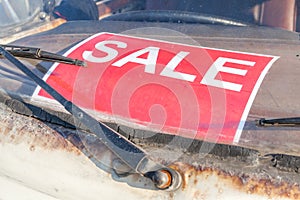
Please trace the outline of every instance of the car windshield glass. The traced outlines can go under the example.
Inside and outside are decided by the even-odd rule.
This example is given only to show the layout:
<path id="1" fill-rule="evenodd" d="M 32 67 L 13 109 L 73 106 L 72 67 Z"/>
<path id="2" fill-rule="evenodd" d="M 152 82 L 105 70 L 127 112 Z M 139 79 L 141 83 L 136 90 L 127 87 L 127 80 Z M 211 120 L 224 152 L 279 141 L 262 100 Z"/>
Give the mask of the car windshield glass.
<path id="1" fill-rule="evenodd" d="M 17 26 L 15 25 L 21 24 L 30 20 L 36 16 L 41 12 L 43 7 L 43 3 L 42 0 L 1 0 L 0 3 L 0 27 Z"/>
<path id="2" fill-rule="evenodd" d="M 246 0 L 244 1 L 236 0 L 168 0 L 145 0 L 145 10 L 161 10 L 184 11 L 196 13 L 200 15 L 202 14 L 209 15 L 216 17 L 229 19 L 246 23 L 282 28 L 287 30 L 294 31 L 299 29 L 297 23 L 298 19 L 297 9 L 299 2 L 295 0 Z"/>
<path id="3" fill-rule="evenodd" d="M 279 28 L 291 31 L 295 31 L 299 32 L 300 28 L 298 6 L 299 2 L 296 0 L 247 0 L 243 1 L 237 0 L 125 0 L 30 0 L 0 0 L 0 37 L 5 37 L 17 32 L 37 27 L 37 23 L 53 21 L 58 18 L 68 21 L 81 20 L 101 20 L 105 18 L 108 20 L 129 21 L 160 22 L 209 24 L 246 26 L 251 25 L 259 25 Z"/>

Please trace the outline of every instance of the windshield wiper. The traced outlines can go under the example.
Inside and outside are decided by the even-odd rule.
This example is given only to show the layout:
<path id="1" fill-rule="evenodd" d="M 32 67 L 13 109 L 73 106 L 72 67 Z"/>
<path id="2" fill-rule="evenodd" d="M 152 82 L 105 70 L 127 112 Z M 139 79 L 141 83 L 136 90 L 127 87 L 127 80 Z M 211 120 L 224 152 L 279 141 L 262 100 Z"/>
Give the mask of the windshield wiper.
<path id="1" fill-rule="evenodd" d="M 40 48 L 30 47 L 19 46 L 11 45 L 2 45 L 0 44 L 3 48 L 14 56 L 18 57 L 34 59 L 46 61 L 64 63 L 78 66 L 85 67 L 86 67 L 86 63 L 83 61 L 76 59 L 69 58 L 61 55 L 45 51 L 41 50 Z"/>
<path id="2" fill-rule="evenodd" d="M 128 140 L 117 132 L 97 120 L 88 114 L 72 102 L 67 100 L 59 93 L 43 80 L 36 75 L 26 66 L 17 59 L 0 45 L 0 54 L 10 61 L 14 65 L 39 85 L 43 89 L 62 105 L 73 117 L 85 126 L 89 131 L 93 133 L 123 162 L 135 172 L 151 179 L 157 188 L 163 190 L 176 190 L 181 186 L 182 180 L 181 175 L 175 170 L 169 167 L 167 167 L 155 161 L 142 149 Z"/>
<path id="3" fill-rule="evenodd" d="M 263 118 L 257 121 L 257 124 L 260 126 L 300 126 L 300 117 L 294 117 L 292 118 L 283 118 L 267 119 Z"/>

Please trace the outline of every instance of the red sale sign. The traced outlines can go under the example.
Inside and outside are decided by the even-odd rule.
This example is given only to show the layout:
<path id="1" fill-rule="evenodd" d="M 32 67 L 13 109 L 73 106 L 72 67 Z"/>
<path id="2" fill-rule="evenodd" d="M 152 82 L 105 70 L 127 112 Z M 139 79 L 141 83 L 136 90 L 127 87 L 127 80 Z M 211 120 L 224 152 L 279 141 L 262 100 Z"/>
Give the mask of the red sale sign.
<path id="1" fill-rule="evenodd" d="M 185 137 L 217 142 L 223 142 L 227 143 L 238 142 L 246 119 L 257 92 L 267 72 L 278 57 L 273 56 L 201 47 L 108 33 L 100 33 L 89 38 L 78 44 L 68 51 L 65 55 L 72 58 L 83 59 L 88 64 L 87 68 L 81 68 L 64 64 L 55 64 L 43 79 L 65 97 L 81 107 L 100 113 L 112 119 L 121 120 L 124 124 L 132 123 L 140 127 Z M 46 99 L 52 101 L 50 96 L 38 87 L 33 97 Z"/>

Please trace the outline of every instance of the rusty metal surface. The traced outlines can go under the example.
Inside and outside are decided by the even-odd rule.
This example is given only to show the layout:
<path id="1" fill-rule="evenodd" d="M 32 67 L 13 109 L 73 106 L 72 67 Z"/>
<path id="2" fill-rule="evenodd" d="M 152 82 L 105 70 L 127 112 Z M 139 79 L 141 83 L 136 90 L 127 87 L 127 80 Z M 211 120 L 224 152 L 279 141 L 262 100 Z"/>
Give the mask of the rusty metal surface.
<path id="1" fill-rule="evenodd" d="M 246 194 L 253 195 L 258 195 L 257 199 L 260 198 L 259 195 L 266 196 L 267 198 L 274 199 L 284 198 L 291 199 L 299 199 L 300 192 L 298 184 L 290 183 L 285 182 L 274 179 L 267 178 L 263 178 L 256 175 L 252 176 L 246 175 L 235 175 L 221 171 L 217 169 L 206 168 L 200 169 L 197 167 L 186 166 L 182 165 L 180 169 L 184 171 L 185 181 L 184 190 L 185 188 L 187 192 L 194 191 L 194 199 L 205 199 L 209 197 L 209 194 L 202 193 L 201 191 L 210 190 L 215 190 L 215 199 L 222 199 L 222 195 L 227 192 L 233 196 L 239 197 L 239 195 L 234 195 L 234 192 L 230 191 L 230 189 L 236 189 Z M 210 183 L 208 187 L 203 187 L 204 183 Z M 197 192 L 194 188 L 200 188 Z"/>

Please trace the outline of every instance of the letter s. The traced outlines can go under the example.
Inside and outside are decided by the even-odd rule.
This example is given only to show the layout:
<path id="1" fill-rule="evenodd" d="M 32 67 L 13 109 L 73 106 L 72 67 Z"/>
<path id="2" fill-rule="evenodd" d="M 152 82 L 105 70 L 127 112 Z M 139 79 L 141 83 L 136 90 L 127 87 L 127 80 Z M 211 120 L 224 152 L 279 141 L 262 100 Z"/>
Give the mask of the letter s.
<path id="1" fill-rule="evenodd" d="M 102 41 L 96 44 L 95 47 L 98 50 L 107 53 L 107 55 L 103 57 L 96 57 L 92 55 L 93 51 L 84 51 L 82 55 L 85 60 L 90 62 L 97 63 L 102 63 L 110 61 L 114 59 L 118 55 L 118 51 L 110 47 L 106 46 L 108 44 L 113 44 L 117 46 L 119 48 L 126 48 L 127 46 L 127 44 L 123 42 L 111 40 L 105 40 L 107 41 Z"/>

